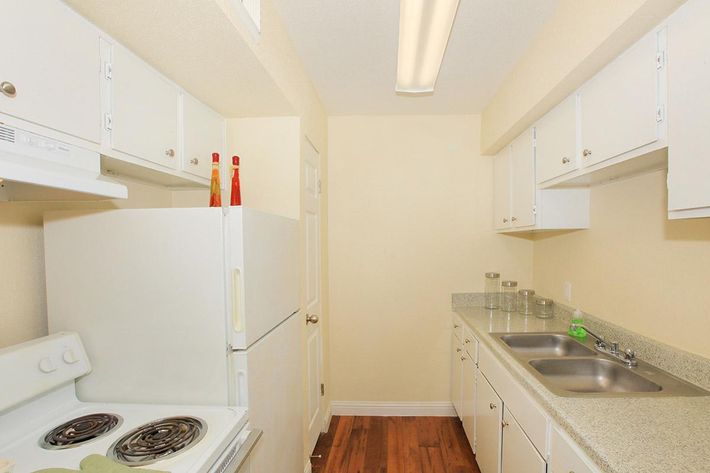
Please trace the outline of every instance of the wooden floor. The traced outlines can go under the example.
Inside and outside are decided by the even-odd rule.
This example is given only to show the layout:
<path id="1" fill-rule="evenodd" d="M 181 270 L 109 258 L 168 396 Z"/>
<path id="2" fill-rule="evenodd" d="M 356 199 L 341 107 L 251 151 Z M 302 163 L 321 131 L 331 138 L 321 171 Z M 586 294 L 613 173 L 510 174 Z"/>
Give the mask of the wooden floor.
<path id="1" fill-rule="evenodd" d="M 312 458 L 313 473 L 480 473 L 460 422 L 458 418 L 446 417 L 339 417 L 333 416 L 328 433 L 321 435 L 313 454 L 322 458 Z"/>

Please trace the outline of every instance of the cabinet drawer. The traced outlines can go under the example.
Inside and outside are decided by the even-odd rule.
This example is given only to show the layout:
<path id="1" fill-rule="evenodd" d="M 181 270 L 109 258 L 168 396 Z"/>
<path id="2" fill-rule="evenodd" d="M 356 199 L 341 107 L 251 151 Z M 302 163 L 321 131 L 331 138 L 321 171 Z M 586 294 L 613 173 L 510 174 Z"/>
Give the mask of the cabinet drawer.
<path id="1" fill-rule="evenodd" d="M 474 363 L 478 363 L 478 340 L 474 337 L 473 332 L 468 326 L 463 326 L 463 345 L 467 353 L 473 362 Z"/>
<path id="2" fill-rule="evenodd" d="M 572 443 L 571 439 L 566 438 L 566 436 L 559 432 L 557 427 L 553 427 L 551 435 L 551 449 L 549 467 L 549 473 L 598 473 L 597 469 L 590 466 L 590 461 L 585 459 L 584 455 L 578 451 L 578 447 Z"/>
<path id="3" fill-rule="evenodd" d="M 463 334 L 464 326 L 463 322 L 459 316 L 453 313 L 452 318 L 452 324 L 453 334 L 460 343 L 463 339 Z"/>
<path id="4" fill-rule="evenodd" d="M 545 457 L 548 450 L 548 429 L 549 419 L 537 404 L 511 376 L 495 358 L 489 349 L 483 345 L 479 345 L 479 368 L 505 403 L 507 407 L 525 432 L 541 456 Z"/>

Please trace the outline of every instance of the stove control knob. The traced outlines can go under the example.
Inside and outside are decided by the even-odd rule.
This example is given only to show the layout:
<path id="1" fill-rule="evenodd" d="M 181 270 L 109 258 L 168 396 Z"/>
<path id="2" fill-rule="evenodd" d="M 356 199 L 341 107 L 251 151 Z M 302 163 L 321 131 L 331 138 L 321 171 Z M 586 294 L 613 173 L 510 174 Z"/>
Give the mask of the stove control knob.
<path id="1" fill-rule="evenodd" d="M 63 356 L 62 355 L 63 361 L 67 364 L 73 364 L 78 362 L 79 360 L 75 353 L 73 349 L 66 349 L 68 350 L 64 351 Z"/>
<path id="2" fill-rule="evenodd" d="M 42 372 L 46 373 L 50 373 L 56 371 L 57 368 L 54 363 L 51 359 L 50 357 L 45 357 L 40 360 L 39 364 L 39 368 Z"/>

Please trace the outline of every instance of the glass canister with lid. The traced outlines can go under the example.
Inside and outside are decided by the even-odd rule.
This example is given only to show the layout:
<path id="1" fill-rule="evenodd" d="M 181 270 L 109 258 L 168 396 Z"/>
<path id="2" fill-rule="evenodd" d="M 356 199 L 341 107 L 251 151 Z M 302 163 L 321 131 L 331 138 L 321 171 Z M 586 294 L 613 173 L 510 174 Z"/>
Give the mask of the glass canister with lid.
<path id="1" fill-rule="evenodd" d="M 537 298 L 535 308 L 535 313 L 536 317 L 543 319 L 548 319 L 554 317 L 554 300 L 547 298 Z"/>
<path id="2" fill-rule="evenodd" d="M 499 307 L 500 291 L 500 274 L 496 272 L 487 272 L 485 275 L 485 308 L 490 309 L 496 309 Z"/>
<path id="3" fill-rule="evenodd" d="M 535 291 L 531 289 L 522 289 L 518 291 L 517 303 L 518 305 L 518 312 L 522 315 L 528 316 L 534 314 L 535 300 Z"/>
<path id="4" fill-rule="evenodd" d="M 517 281 L 510 281 L 508 280 L 501 283 L 502 288 L 501 297 L 501 301 L 500 305 L 502 311 L 509 312 L 515 312 L 517 309 Z"/>

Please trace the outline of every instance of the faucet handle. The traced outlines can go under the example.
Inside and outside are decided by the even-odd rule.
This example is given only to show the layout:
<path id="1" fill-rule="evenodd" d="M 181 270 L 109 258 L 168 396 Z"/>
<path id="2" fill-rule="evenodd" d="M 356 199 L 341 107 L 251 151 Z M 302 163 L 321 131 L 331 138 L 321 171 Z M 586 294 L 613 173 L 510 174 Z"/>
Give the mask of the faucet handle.
<path id="1" fill-rule="evenodd" d="M 626 363 L 630 366 L 635 366 L 638 364 L 636 358 L 636 353 L 635 351 L 631 349 L 627 349 L 624 356 Z"/>
<path id="2" fill-rule="evenodd" d="M 610 342 L 610 353 L 611 353 L 615 355 L 619 354 L 619 342 L 617 341 L 614 341 Z"/>

